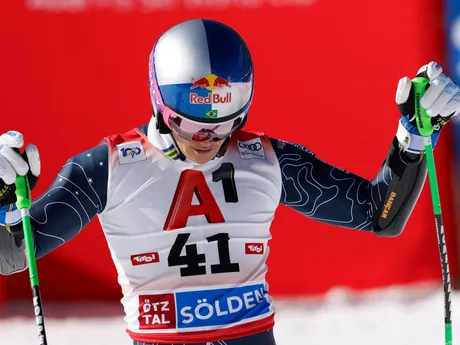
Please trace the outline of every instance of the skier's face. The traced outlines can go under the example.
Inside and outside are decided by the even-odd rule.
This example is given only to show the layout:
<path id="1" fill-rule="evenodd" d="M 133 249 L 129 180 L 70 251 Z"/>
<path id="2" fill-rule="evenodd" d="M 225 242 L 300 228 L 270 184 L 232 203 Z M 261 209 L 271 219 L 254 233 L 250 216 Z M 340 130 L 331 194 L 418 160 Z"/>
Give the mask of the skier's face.
<path id="1" fill-rule="evenodd" d="M 189 159 L 199 164 L 204 164 L 208 162 L 214 158 L 217 154 L 225 139 L 218 141 L 213 142 L 203 141 L 191 141 L 187 140 L 172 132 L 172 134 L 182 152 Z"/>

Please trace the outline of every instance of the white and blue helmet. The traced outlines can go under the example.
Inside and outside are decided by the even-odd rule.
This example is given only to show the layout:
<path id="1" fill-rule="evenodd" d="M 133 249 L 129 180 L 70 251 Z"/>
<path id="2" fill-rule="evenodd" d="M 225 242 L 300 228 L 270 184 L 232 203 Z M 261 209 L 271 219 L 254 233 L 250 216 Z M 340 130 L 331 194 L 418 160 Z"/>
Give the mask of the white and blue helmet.
<path id="1" fill-rule="evenodd" d="M 189 140 L 222 140 L 244 124 L 253 95 L 254 80 L 252 60 L 247 45 L 237 32 L 225 24 L 213 20 L 199 19 L 183 22 L 171 28 L 162 35 L 155 44 L 150 55 L 149 74 L 151 101 L 155 112 L 168 129 Z"/>

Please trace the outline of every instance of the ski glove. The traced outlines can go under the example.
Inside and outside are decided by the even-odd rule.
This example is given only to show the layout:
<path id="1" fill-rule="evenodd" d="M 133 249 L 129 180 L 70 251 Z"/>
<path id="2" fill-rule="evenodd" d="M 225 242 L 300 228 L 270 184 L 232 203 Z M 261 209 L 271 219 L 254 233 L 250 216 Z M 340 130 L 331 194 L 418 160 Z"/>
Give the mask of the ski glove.
<path id="1" fill-rule="evenodd" d="M 432 143 L 434 147 L 439 136 L 441 128 L 452 118 L 460 113 L 460 89 L 447 75 L 442 73 L 442 67 L 435 62 L 430 62 L 419 69 L 416 77 L 423 77 L 429 79 L 429 85 L 424 95 L 420 101 L 420 105 L 427 110 L 427 115 L 431 117 L 431 122 L 435 129 L 432 135 Z M 398 140 L 405 150 L 414 153 L 418 153 L 424 150 L 424 145 L 423 138 L 418 131 L 415 114 L 414 89 L 410 77 L 403 77 L 399 81 L 396 93 L 396 102 L 402 116 L 397 133 Z"/>
<path id="2" fill-rule="evenodd" d="M 13 234 L 22 233 L 21 218 L 20 213 L 15 204 L 16 200 L 16 193 L 15 180 L 18 175 L 22 176 L 27 175 L 31 189 L 37 184 L 40 171 L 40 159 L 37 147 L 31 144 L 27 145 L 23 153 L 19 153 L 19 149 L 23 147 L 24 143 L 24 139 L 22 134 L 16 131 L 9 131 L 0 136 L 0 226 L 4 226 Z"/>

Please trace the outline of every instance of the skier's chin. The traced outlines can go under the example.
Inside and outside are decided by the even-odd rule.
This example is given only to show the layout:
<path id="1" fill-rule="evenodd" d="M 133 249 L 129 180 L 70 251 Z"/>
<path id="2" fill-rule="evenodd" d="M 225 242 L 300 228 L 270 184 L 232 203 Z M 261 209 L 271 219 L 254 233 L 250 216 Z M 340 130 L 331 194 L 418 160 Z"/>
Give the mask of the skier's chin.
<path id="1" fill-rule="evenodd" d="M 192 145 L 190 145 L 185 151 L 184 153 L 188 159 L 189 159 L 199 164 L 204 164 L 210 161 L 215 157 L 217 153 L 219 148 L 214 147 L 204 148 L 197 148 Z"/>
<path id="2" fill-rule="evenodd" d="M 190 141 L 183 138 L 177 135 L 173 131 L 173 136 L 178 144 L 179 148 L 186 157 L 190 160 L 198 164 L 204 164 L 214 159 L 223 143 L 224 140 L 213 142 L 200 142 Z"/>

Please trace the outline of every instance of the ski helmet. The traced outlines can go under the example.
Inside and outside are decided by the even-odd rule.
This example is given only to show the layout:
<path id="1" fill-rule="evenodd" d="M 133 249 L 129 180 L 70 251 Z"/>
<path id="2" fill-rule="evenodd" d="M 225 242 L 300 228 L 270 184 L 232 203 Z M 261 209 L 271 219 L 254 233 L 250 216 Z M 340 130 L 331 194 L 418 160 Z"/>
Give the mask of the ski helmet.
<path id="1" fill-rule="evenodd" d="M 248 110 L 252 100 L 254 82 L 252 60 L 247 45 L 235 30 L 220 22 L 204 19 L 198 19 L 183 22 L 169 29 L 157 40 L 150 54 L 149 69 L 149 82 L 151 99 L 154 112 L 166 133 L 173 132 L 188 140 L 203 141 L 215 141 L 225 139 L 245 123 Z"/>

